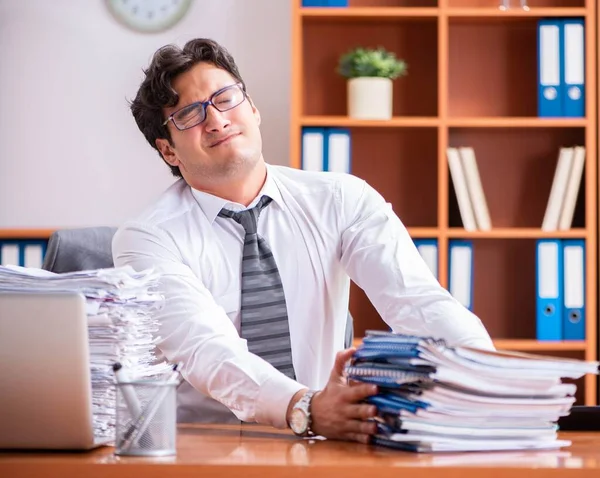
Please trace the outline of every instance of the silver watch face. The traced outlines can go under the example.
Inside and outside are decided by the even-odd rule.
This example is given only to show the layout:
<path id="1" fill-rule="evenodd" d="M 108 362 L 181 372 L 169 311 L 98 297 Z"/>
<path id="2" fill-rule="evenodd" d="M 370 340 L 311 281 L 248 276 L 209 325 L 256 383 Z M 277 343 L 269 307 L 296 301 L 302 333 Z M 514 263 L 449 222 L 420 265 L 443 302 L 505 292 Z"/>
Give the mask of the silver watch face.
<path id="1" fill-rule="evenodd" d="M 299 434 L 299 435 L 303 434 L 307 431 L 308 427 L 308 415 L 302 410 L 297 408 L 292 410 L 291 414 L 290 427 L 294 433 Z"/>

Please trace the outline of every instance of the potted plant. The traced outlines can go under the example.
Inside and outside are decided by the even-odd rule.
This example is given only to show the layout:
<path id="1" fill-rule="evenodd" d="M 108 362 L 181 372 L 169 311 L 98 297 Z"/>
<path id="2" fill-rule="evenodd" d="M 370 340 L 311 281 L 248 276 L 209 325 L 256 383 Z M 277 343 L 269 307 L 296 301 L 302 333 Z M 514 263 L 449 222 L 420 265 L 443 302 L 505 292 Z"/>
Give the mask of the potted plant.
<path id="1" fill-rule="evenodd" d="M 381 46 L 375 49 L 369 48 L 357 47 L 342 55 L 339 60 L 338 73 L 348 79 L 347 86 L 347 101 L 348 115 L 353 118 L 366 119 L 388 119 L 392 117 L 393 80 L 407 74 L 407 65 L 404 60 L 397 59 L 393 52 L 389 52 Z"/>

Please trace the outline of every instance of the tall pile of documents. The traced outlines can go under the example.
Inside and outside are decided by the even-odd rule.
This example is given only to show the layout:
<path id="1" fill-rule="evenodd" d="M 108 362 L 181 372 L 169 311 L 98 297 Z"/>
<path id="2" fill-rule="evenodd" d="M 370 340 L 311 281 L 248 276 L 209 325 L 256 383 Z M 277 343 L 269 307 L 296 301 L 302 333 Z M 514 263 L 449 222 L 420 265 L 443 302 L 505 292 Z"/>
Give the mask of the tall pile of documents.
<path id="1" fill-rule="evenodd" d="M 345 370 L 350 379 L 378 385 L 378 393 L 366 400 L 378 408 L 377 425 L 379 430 L 373 439 L 374 444 L 416 452 L 541 449 L 554 449 L 570 445 L 570 441 L 557 439 L 557 423 L 559 417 L 568 415 L 575 400 L 576 385 L 562 379 L 578 379 L 587 373 L 598 374 L 599 362 L 558 358 L 512 352 L 487 351 L 465 347 L 450 347 L 442 340 L 381 332 L 368 332 Z"/>
<path id="2" fill-rule="evenodd" d="M 39 269 L 14 266 L 0 267 L 0 291 L 23 292 L 79 292 L 86 298 L 92 389 L 92 411 L 96 438 L 115 438 L 115 410 L 116 390 L 112 364 L 119 362 L 128 368 L 130 378 L 135 379 L 149 378 L 170 372 L 171 368 L 167 363 L 158 360 L 153 339 L 158 327 L 153 314 L 162 306 L 162 297 L 154 291 L 159 276 L 151 270 L 136 272 L 130 266 L 124 267 L 58 274 Z"/>

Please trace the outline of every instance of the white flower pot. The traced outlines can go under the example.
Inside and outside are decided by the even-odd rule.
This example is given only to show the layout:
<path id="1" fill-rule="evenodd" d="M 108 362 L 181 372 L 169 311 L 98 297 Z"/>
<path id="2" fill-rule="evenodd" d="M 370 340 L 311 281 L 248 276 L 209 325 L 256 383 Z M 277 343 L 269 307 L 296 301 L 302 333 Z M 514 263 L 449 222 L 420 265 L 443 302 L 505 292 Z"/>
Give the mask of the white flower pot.
<path id="1" fill-rule="evenodd" d="M 349 117 L 360 119 L 377 119 L 384 120 L 392 118 L 392 101 L 393 89 L 392 80 L 388 78 L 374 77 L 360 77 L 348 79 L 347 103 L 348 113 Z"/>

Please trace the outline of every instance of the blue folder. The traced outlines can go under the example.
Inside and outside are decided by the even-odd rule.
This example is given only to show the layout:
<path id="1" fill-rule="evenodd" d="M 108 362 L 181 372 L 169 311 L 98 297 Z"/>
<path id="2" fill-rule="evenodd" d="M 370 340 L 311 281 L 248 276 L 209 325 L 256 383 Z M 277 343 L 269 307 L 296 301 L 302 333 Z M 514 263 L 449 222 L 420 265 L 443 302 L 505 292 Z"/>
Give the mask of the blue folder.
<path id="1" fill-rule="evenodd" d="M 572 18 L 570 19 L 564 19 L 562 23 L 562 40 L 561 44 L 563 61 L 562 76 L 561 80 L 562 84 L 562 103 L 563 115 L 566 117 L 585 117 L 585 33 L 584 20 L 579 18 Z"/>
<path id="2" fill-rule="evenodd" d="M 559 117 L 563 116 L 562 98 L 563 94 L 562 75 L 564 62 L 563 53 L 563 46 L 562 23 L 560 19 L 543 19 L 538 21 L 538 117 Z"/>
<path id="3" fill-rule="evenodd" d="M 563 315 L 562 319 L 563 325 L 563 340 L 585 340 L 585 321 L 586 317 L 585 310 L 585 241 L 582 239 L 574 239 L 572 240 L 563 240 L 562 246 L 563 272 Z"/>
<path id="4" fill-rule="evenodd" d="M 536 242 L 536 321 L 537 339 L 541 341 L 562 340 L 563 281 L 563 263 L 562 244 L 560 239 L 541 239 Z"/>

